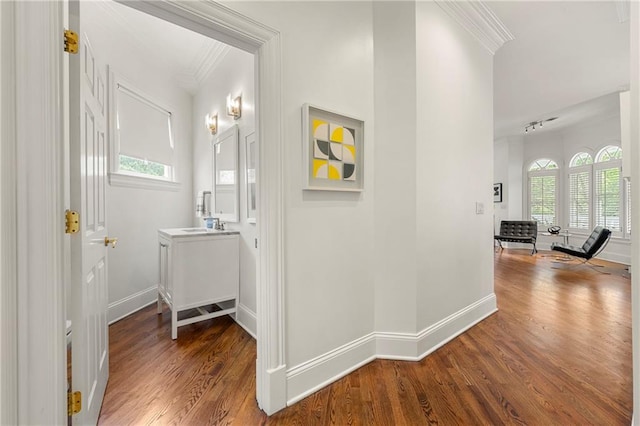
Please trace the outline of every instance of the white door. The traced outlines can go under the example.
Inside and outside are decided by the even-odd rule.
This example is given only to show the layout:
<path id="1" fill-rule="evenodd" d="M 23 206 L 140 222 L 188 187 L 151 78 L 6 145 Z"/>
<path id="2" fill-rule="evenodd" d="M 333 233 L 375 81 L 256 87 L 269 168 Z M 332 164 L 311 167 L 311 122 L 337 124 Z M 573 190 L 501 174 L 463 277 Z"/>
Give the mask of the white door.
<path id="1" fill-rule="evenodd" d="M 71 279 L 72 299 L 71 303 L 72 335 L 72 391 L 82 391 L 82 409 L 72 418 L 75 424 L 96 424 L 100 411 L 108 378 L 109 365 L 108 352 L 107 293 L 107 234 L 105 201 L 107 153 L 106 135 L 105 72 L 96 59 L 88 39 L 82 29 L 80 19 L 80 2 L 73 0 L 69 2 L 69 26 L 79 37 L 79 53 L 69 56 L 70 154 L 70 199 L 71 209 L 79 213 L 80 231 L 71 235 Z"/>

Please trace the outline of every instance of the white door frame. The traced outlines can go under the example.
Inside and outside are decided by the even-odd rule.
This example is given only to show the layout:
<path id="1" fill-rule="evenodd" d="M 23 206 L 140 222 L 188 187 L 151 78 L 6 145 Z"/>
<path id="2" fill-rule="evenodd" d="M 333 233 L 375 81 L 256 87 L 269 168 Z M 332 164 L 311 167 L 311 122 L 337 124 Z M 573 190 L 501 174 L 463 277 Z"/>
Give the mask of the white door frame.
<path id="1" fill-rule="evenodd" d="M 2 88 L 15 87 L 15 97 L 2 91 L 2 112 L 15 109 L 15 121 L 10 115 L 2 117 L 2 149 L 0 158 L 2 194 L 0 216 L 2 233 L 2 314 L 1 341 L 2 371 L 18 371 L 14 381 L 3 382 L 0 397 L 1 418 L 11 424 L 66 424 L 66 368 L 64 259 L 63 252 L 66 239 L 64 232 L 64 164 L 62 68 L 63 3 L 55 2 L 2 2 L 3 21 L 7 8 L 15 16 L 13 32 L 15 50 L 6 48 L 6 27 L 2 27 Z M 128 5 L 253 53 L 256 59 L 257 117 L 256 133 L 262 148 L 259 153 L 257 224 L 260 243 L 257 280 L 257 398 L 260 406 L 268 415 L 286 407 L 286 369 L 284 347 L 284 280 L 283 197 L 280 36 L 278 32 L 219 4 L 211 2 L 182 2 L 172 1 L 132 1 Z M 16 249 L 12 257 L 7 250 L 14 241 Z M 17 341 L 17 352 L 7 344 Z"/>

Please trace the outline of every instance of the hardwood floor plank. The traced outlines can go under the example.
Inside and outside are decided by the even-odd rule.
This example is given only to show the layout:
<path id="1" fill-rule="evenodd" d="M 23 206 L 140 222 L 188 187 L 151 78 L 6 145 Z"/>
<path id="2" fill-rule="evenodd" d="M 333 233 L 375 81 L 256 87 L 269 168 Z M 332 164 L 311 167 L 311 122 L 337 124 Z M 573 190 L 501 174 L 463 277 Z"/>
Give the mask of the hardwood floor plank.
<path id="1" fill-rule="evenodd" d="M 181 327 L 177 341 L 171 340 L 169 313 L 157 316 L 153 305 L 110 326 L 110 377 L 99 423 L 105 425 L 177 424 L 182 425 L 406 425 L 429 424 L 452 425 L 588 425 L 627 425 L 631 422 L 632 402 L 631 310 L 630 278 L 621 265 L 599 261 L 611 275 L 604 275 L 587 268 L 555 269 L 551 258 L 508 249 L 495 255 L 495 290 L 499 311 L 418 362 L 377 360 L 293 405 L 269 417 L 259 410 L 255 398 L 255 341 L 228 316 Z"/>

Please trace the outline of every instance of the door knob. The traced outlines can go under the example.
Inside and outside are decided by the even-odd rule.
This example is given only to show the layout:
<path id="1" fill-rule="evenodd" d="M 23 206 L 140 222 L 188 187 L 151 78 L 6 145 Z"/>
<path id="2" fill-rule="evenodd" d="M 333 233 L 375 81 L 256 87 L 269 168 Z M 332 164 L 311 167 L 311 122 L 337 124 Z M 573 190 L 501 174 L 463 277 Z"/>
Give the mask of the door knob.
<path id="1" fill-rule="evenodd" d="M 109 246 L 111 243 L 112 248 L 115 248 L 116 244 L 117 244 L 118 238 L 116 237 L 111 238 L 107 236 L 107 237 L 104 238 L 104 244 L 105 246 Z"/>

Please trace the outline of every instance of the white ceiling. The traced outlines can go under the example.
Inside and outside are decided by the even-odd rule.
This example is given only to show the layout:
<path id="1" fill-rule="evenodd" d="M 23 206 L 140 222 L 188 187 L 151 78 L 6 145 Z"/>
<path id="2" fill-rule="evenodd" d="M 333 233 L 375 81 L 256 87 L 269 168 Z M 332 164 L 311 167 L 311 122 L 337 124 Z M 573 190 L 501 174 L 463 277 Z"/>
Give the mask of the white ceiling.
<path id="1" fill-rule="evenodd" d="M 99 34 L 108 34 L 109 42 L 117 46 L 125 46 L 136 51 L 136 57 L 172 76 L 181 87 L 193 93 L 222 60 L 231 47 L 210 38 L 120 4 L 107 0 L 82 2 L 82 22 L 89 30 Z"/>
<path id="2" fill-rule="evenodd" d="M 497 51 L 494 60 L 494 124 L 495 138 L 523 134 L 526 123 L 558 116 L 558 120 L 548 123 L 544 130 L 556 130 L 604 114 L 609 114 L 617 108 L 617 95 L 604 96 L 629 88 L 629 21 L 619 23 L 625 9 L 620 7 L 620 2 L 570 1 L 554 2 L 528 1 L 485 2 L 511 32 L 515 36 L 515 40 L 508 42 Z"/>
<path id="3" fill-rule="evenodd" d="M 599 115 L 611 113 L 617 106 L 616 96 L 604 96 L 629 87 L 629 22 L 620 23 L 618 6 L 625 2 L 529 1 L 489 1 L 484 2 L 516 37 L 497 50 L 494 60 L 494 124 L 495 138 L 522 134 L 526 123 L 558 116 L 556 120 L 544 127 L 546 131 L 562 128 Z M 230 47 L 217 41 L 109 0 L 82 2 L 83 22 L 109 36 L 110 41 L 117 46 L 126 45 L 137 51 L 136 56 L 173 76 L 177 84 L 193 94 L 223 59 Z"/>

